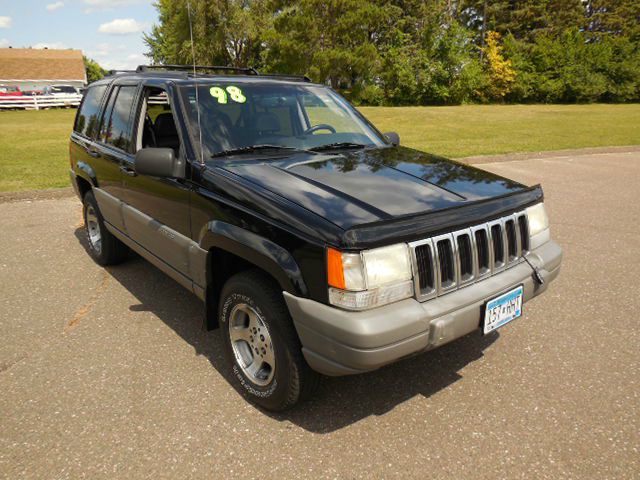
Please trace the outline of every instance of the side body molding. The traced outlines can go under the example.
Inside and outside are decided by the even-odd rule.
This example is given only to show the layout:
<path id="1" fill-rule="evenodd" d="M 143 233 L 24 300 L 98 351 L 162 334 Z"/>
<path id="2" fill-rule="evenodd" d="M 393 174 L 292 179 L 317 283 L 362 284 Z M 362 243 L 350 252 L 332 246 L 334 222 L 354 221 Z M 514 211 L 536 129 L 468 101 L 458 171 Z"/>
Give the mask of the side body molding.
<path id="1" fill-rule="evenodd" d="M 121 231 L 126 231 L 123 212 L 124 205 L 122 201 L 100 188 L 94 186 L 93 191 L 101 213 L 106 222 L 114 226 Z"/>
<path id="2" fill-rule="evenodd" d="M 308 297 L 308 291 L 300 270 L 293 256 L 286 250 L 268 239 L 237 226 L 224 222 L 215 220 L 207 223 L 200 236 L 200 248 L 207 251 L 212 248 L 219 248 L 240 257 L 270 273 L 278 282 L 282 289 L 294 295 Z M 215 270 L 216 266 L 211 264 L 211 270 Z M 207 272 L 210 277 L 214 272 Z"/>

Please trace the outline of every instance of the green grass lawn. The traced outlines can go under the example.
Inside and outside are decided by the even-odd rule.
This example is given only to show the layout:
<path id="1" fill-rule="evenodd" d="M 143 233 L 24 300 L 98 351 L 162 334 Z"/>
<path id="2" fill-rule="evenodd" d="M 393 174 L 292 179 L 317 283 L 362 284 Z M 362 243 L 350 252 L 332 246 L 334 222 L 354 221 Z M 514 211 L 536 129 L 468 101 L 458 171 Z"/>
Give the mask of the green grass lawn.
<path id="1" fill-rule="evenodd" d="M 438 107 L 369 107 L 360 109 L 382 132 L 395 131 L 399 133 L 403 145 L 453 158 L 470 156 L 520 152 L 530 152 L 591 147 L 640 145 L 640 104 L 616 105 L 595 104 L 591 105 L 505 105 Z"/>
<path id="2" fill-rule="evenodd" d="M 476 155 L 553 150 L 590 147 L 640 144 L 640 105 L 599 105 L 532 105 L 492 106 L 426 107 L 364 107 L 360 110 L 382 131 L 395 131 L 400 134 L 403 145 L 454 158 Z M 0 191 L 15 191 L 68 186 L 68 140 L 75 112 L 71 110 L 61 110 L 0 112 Z"/>
<path id="3" fill-rule="evenodd" d="M 69 186 L 69 140 L 76 109 L 56 109 L 54 110 L 28 111 L 14 111 L 0 112 L 0 191 L 16 191 L 62 187 Z"/>

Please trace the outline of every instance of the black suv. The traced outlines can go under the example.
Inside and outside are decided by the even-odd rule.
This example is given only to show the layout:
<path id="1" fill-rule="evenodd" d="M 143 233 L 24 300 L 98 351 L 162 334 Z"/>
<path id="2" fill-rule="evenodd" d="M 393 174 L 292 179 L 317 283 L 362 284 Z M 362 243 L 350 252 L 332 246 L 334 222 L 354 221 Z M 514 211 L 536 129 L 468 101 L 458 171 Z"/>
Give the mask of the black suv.
<path id="1" fill-rule="evenodd" d="M 72 183 L 82 201 L 90 254 L 102 266 L 124 261 L 130 248 L 205 301 L 206 329 L 221 327 L 227 357 L 238 385 L 255 403 L 272 410 L 285 409 L 313 392 L 320 375 L 341 375 L 365 372 L 440 345 L 477 330 L 485 335 L 521 315 L 523 303 L 542 292 L 559 273 L 562 249 L 551 240 L 540 186 L 529 187 L 475 168 L 400 146 L 397 134 L 382 134 L 335 91 L 302 78 L 259 74 L 254 70 L 224 70 L 212 67 L 197 67 L 198 74 L 188 72 L 192 67 L 139 67 L 136 71 L 115 74 L 89 86 L 77 114 L 70 147 Z"/>

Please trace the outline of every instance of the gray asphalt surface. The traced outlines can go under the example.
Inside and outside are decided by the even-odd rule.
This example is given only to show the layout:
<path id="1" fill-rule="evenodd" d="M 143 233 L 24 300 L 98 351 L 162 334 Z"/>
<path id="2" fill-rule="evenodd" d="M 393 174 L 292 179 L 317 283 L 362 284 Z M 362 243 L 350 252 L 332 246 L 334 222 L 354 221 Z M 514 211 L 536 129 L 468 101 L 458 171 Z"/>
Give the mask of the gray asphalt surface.
<path id="1" fill-rule="evenodd" d="M 525 305 L 524 317 L 488 337 L 473 334 L 440 349 L 369 374 L 325 380 L 317 398 L 286 414 L 267 414 L 248 404 L 226 379 L 219 332 L 201 332 L 202 307 L 194 296 L 139 258 L 105 271 L 93 263 L 85 252 L 79 201 L 74 198 L 0 204 L 0 477 L 53 479 L 102 478 L 521 478 L 640 478 L 640 295 L 640 155 L 636 152 L 549 158 L 487 164 L 482 167 L 530 184 L 543 182 L 554 238 L 566 249 L 562 273 L 546 294 Z"/>

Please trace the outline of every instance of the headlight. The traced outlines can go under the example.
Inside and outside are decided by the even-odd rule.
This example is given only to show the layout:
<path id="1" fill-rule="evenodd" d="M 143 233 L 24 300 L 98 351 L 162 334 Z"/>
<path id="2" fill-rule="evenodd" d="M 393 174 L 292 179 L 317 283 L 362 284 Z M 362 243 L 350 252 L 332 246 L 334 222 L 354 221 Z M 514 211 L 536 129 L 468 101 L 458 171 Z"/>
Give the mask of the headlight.
<path id="1" fill-rule="evenodd" d="M 548 219 L 543 203 L 539 203 L 526 209 L 527 219 L 528 217 L 529 235 L 533 236 L 549 228 L 549 224 Z"/>
<path id="2" fill-rule="evenodd" d="M 411 266 L 408 246 L 404 243 L 391 246 L 368 250 L 358 253 L 343 253 L 331 248 L 327 249 L 327 262 L 330 303 L 343 308 L 358 310 L 376 307 L 407 298 L 413 295 L 413 287 Z"/>

